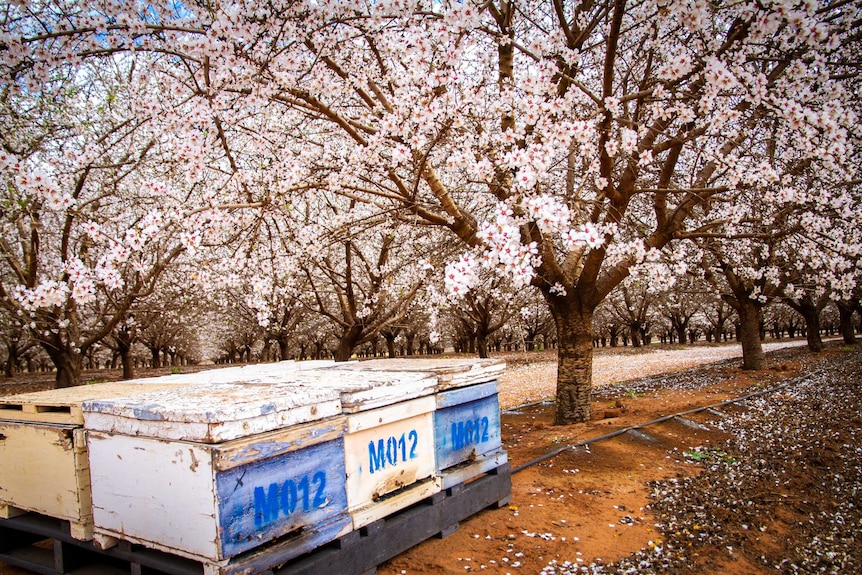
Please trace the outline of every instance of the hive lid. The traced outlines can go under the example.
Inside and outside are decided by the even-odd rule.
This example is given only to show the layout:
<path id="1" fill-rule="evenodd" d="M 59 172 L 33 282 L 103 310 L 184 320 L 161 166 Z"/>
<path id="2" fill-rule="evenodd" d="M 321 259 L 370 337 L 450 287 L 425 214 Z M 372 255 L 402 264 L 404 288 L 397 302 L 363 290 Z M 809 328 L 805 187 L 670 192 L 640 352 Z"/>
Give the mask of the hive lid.
<path id="1" fill-rule="evenodd" d="M 345 363 L 338 363 L 327 369 L 348 370 L 368 372 L 384 371 L 393 373 L 398 372 L 418 372 L 427 374 L 436 378 L 436 391 L 488 382 L 494 380 L 502 373 L 506 366 L 505 361 L 493 359 L 459 358 L 393 358 Z"/>
<path id="2" fill-rule="evenodd" d="M 293 381 L 297 373 L 334 365 L 335 361 L 327 360 L 314 360 L 297 362 L 292 360 L 273 363 L 254 364 L 239 366 L 219 367 L 212 369 L 190 373 L 183 373 L 154 377 L 130 380 L 131 383 L 166 383 L 177 384 L 234 383 L 264 381 L 272 383 L 282 381 Z"/>
<path id="3" fill-rule="evenodd" d="M 339 363 L 332 367 L 304 371 L 295 381 L 302 381 L 302 385 L 317 389 L 328 389 L 338 393 L 341 401 L 342 411 L 346 413 L 355 413 L 389 405 L 433 394 L 436 388 L 436 380 L 432 374 L 421 372 L 352 369 L 352 364 Z M 260 378 L 255 381 L 246 381 L 247 385 L 268 384 L 267 378 Z M 284 385 L 296 385 L 296 383 L 284 383 Z"/>
<path id="4" fill-rule="evenodd" d="M 251 385 L 240 383 L 208 383 L 178 387 L 127 397 L 88 401 L 83 404 L 85 428 L 105 432 L 153 437 L 162 439 L 217 443 L 329 417 L 341 413 L 341 405 L 338 391 L 334 388 L 306 386 L 297 377 L 291 384 Z"/>
<path id="5" fill-rule="evenodd" d="M 82 403 L 88 400 L 103 399 L 117 397 L 127 397 L 149 392 L 174 388 L 176 383 L 172 384 L 164 382 L 156 383 L 127 382 L 110 382 L 84 385 L 4 396 L 0 396 L 0 419 L 46 423 L 69 424 L 83 425 Z"/>

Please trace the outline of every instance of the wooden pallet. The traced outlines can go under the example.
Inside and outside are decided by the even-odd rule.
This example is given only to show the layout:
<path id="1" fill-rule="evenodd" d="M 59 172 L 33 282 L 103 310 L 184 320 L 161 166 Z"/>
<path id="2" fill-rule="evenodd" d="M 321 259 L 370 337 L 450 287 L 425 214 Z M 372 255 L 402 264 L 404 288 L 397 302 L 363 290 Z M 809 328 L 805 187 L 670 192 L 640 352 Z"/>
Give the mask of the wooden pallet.
<path id="1" fill-rule="evenodd" d="M 201 575 L 216 573 L 223 575 L 257 574 L 266 575 L 355 575 L 375 573 L 377 566 L 429 538 L 436 536 L 442 537 L 454 531 L 460 522 L 487 508 L 497 508 L 508 504 L 511 496 L 511 477 L 509 464 L 490 470 L 487 474 L 437 493 L 415 505 L 369 524 L 307 554 L 289 559 L 290 537 L 275 542 L 234 558 L 228 565 L 207 565 L 126 542 L 106 550 L 98 549 L 93 543 L 76 540 L 70 535 L 68 522 L 32 513 L 9 519 L 0 519 L 0 561 L 46 575 L 66 574 Z"/>

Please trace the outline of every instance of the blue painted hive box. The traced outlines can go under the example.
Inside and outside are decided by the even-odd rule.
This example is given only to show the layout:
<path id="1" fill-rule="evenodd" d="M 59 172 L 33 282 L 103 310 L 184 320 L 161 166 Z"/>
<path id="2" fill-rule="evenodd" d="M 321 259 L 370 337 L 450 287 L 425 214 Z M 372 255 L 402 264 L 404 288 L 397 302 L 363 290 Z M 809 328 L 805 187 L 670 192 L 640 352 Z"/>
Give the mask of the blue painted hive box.
<path id="1" fill-rule="evenodd" d="M 497 390 L 497 381 L 450 390 L 437 394 L 434 418 L 436 443 L 435 447 L 437 470 L 441 471 L 458 464 L 473 460 L 486 453 L 499 450 L 501 446 L 500 411 Z"/>
<path id="2" fill-rule="evenodd" d="M 89 452 L 95 540 L 103 548 L 123 540 L 201 561 L 208 565 L 223 566 L 236 556 L 288 535 L 295 540 L 290 555 L 299 555 L 341 536 L 352 528 L 345 491 L 344 438 L 347 420 L 341 415 L 337 392 L 305 388 L 294 381 L 292 385 L 214 384 L 184 387 L 184 393 L 156 393 L 83 405 Z"/>

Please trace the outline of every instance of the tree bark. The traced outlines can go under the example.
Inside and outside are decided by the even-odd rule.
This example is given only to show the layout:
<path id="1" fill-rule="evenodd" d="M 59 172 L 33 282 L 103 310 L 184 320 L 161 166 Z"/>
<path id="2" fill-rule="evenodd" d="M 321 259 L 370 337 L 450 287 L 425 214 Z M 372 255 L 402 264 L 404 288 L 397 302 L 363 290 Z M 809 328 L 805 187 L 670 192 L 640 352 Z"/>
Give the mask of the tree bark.
<path id="1" fill-rule="evenodd" d="M 548 299 L 557 329 L 558 361 L 555 425 L 563 425 L 589 421 L 591 417 L 592 364 L 593 348 L 592 310 Z"/>
<path id="2" fill-rule="evenodd" d="M 476 339 L 476 345 L 477 351 L 479 358 L 483 359 L 487 359 L 489 356 L 489 350 L 487 340 L 487 336 L 481 334 L 477 334 Z"/>
<path id="3" fill-rule="evenodd" d="M 279 352 L 279 359 L 282 361 L 289 359 L 289 338 L 285 335 L 276 336 L 276 341 L 278 346 Z M 304 347 L 302 350 L 303 357 L 305 353 Z"/>
<path id="4" fill-rule="evenodd" d="M 750 370 L 761 370 L 766 368 L 766 361 L 760 336 L 760 326 L 762 315 L 762 307 L 749 298 L 745 297 L 735 301 L 739 305 L 735 306 L 740 317 L 740 327 L 739 338 L 742 346 L 743 356 L 743 369 Z"/>
<path id="5" fill-rule="evenodd" d="M 134 378 L 134 372 L 131 354 L 131 347 L 120 348 L 120 356 L 122 367 L 122 380 L 129 380 Z"/>
<path id="6" fill-rule="evenodd" d="M 853 324 L 853 319 L 854 309 L 853 305 L 845 302 L 838 302 L 837 306 L 839 310 L 840 326 L 840 330 L 844 343 L 850 345 L 858 344 L 858 342 L 855 336 L 855 327 Z"/>
<path id="7" fill-rule="evenodd" d="M 800 312 L 806 323 L 806 336 L 808 347 L 811 352 L 818 353 L 824 350 L 824 346 L 820 331 L 820 312 L 813 306 L 802 305 Z"/>
<path id="8" fill-rule="evenodd" d="M 382 335 L 386 343 L 388 357 L 391 359 L 396 357 L 395 343 L 396 335 L 389 332 L 383 332 Z"/>
<path id="9" fill-rule="evenodd" d="M 358 325 L 353 325 L 343 333 L 339 339 L 334 358 L 336 362 L 344 362 L 349 361 L 357 344 L 363 330 L 362 326 Z"/>
<path id="10" fill-rule="evenodd" d="M 135 338 L 134 327 L 124 326 L 118 329 L 116 338 L 117 348 L 117 353 L 120 357 L 122 368 L 122 380 L 129 380 L 134 378 L 134 372 L 131 354 L 132 345 Z"/>
<path id="11" fill-rule="evenodd" d="M 633 347 L 638 348 L 642 347 L 641 331 L 640 324 L 637 322 L 631 324 L 630 329 L 630 335 Z"/>
<path id="12" fill-rule="evenodd" d="M 59 389 L 81 385 L 81 379 L 83 363 L 83 357 L 80 353 L 76 353 L 65 349 L 61 349 L 50 352 L 49 355 L 56 369 L 55 387 Z"/>

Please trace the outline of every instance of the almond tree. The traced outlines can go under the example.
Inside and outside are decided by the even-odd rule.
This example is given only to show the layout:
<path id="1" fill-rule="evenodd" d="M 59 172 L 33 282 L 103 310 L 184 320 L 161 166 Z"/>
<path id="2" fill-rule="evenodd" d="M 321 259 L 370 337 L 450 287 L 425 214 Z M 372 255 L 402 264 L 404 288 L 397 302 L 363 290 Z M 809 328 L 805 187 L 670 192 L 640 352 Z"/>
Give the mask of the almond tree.
<path id="1" fill-rule="evenodd" d="M 475 351 L 481 359 L 489 357 L 489 338 L 509 323 L 514 317 L 518 316 L 526 302 L 524 296 L 514 291 L 505 278 L 495 274 L 486 273 L 484 279 L 477 284 L 466 294 L 449 299 L 448 305 L 456 330 L 475 343 Z"/>
<path id="2" fill-rule="evenodd" d="M 64 64 L 53 70 L 36 68 L 20 73 L 10 64 L 8 46 L 3 63 L 4 82 L 0 88 L 0 195 L 0 261 L 0 305 L 4 306 L 44 349 L 55 365 L 57 387 L 79 384 L 83 357 L 124 319 L 134 302 L 153 293 L 158 279 L 169 263 L 184 251 L 177 211 L 185 198 L 169 193 L 177 176 L 174 165 L 165 163 L 165 141 L 133 108 L 143 100 L 148 84 L 127 61 L 75 67 Z"/>
<path id="3" fill-rule="evenodd" d="M 125 49 L 143 63 L 144 55 L 170 54 L 149 70 L 167 87 L 216 115 L 207 145 L 223 150 L 225 171 L 266 180 L 266 185 L 248 189 L 247 203 L 281 202 L 304 184 L 359 201 L 393 219 L 444 228 L 470 250 L 447 274 L 462 293 L 470 288 L 475 266 L 485 265 L 540 290 L 555 320 L 558 343 L 557 424 L 589 419 L 592 357 L 592 315 L 602 300 L 654 251 L 669 250 L 694 227 L 701 238 L 714 230 L 743 190 L 752 206 L 769 202 L 756 188 L 806 164 L 823 179 L 846 179 L 852 92 L 844 86 L 853 80 L 855 57 L 838 59 L 855 46 L 856 2 L 704 2 L 699 0 L 570 2 L 559 0 L 467 2 L 323 2 L 149 4 L 142 14 L 131 5 L 98 2 L 84 9 L 47 3 L 28 10 L 10 9 L 3 44 L 17 67 L 50 58 L 99 58 Z M 770 154 L 769 138 L 799 143 L 798 149 L 783 147 L 781 156 Z M 843 190 L 826 186 L 822 202 L 829 203 Z M 324 179 L 313 176 L 315 165 L 330 170 Z"/>
<path id="4" fill-rule="evenodd" d="M 338 343 L 335 353 L 335 361 L 348 361 L 357 346 L 375 341 L 380 337 L 380 332 L 401 322 L 410 310 L 411 304 L 425 284 L 427 272 L 418 267 L 419 257 L 396 229 L 375 229 L 371 236 L 363 239 L 346 238 L 333 241 L 329 248 L 321 250 L 302 264 L 309 288 L 314 295 L 314 309 L 332 322 Z"/>

